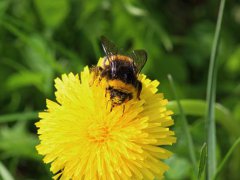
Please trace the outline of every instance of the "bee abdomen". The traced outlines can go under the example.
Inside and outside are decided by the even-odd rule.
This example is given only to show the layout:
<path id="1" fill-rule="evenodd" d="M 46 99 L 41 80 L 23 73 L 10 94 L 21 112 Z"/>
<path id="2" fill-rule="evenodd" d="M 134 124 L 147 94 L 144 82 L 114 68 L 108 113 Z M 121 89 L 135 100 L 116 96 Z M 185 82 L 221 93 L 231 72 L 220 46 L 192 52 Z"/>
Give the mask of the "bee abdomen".
<path id="1" fill-rule="evenodd" d="M 107 89 L 110 93 L 110 98 L 112 101 L 113 105 L 119 105 L 132 99 L 133 97 L 132 93 L 125 92 L 121 90 L 117 89 L 115 89 L 112 87 L 108 87 Z"/>

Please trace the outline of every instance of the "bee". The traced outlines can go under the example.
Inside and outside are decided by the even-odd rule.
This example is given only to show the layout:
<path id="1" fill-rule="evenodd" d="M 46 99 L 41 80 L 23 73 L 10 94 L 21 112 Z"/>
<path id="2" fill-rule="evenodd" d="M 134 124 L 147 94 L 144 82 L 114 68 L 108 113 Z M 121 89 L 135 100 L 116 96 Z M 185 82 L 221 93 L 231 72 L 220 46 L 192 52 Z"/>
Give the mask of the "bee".
<path id="1" fill-rule="evenodd" d="M 112 108 L 119 105 L 125 103 L 134 98 L 140 100 L 140 96 L 142 88 L 142 83 L 138 80 L 138 76 L 141 70 L 145 64 L 147 60 L 147 54 L 145 50 L 135 50 L 130 53 L 126 55 L 124 54 L 120 54 L 116 45 L 106 38 L 107 37 L 101 36 L 101 43 L 106 56 L 104 57 L 103 64 L 92 69 L 100 76 L 100 80 L 101 79 L 105 78 L 107 82 L 106 92 L 109 96 L 112 103 Z"/>

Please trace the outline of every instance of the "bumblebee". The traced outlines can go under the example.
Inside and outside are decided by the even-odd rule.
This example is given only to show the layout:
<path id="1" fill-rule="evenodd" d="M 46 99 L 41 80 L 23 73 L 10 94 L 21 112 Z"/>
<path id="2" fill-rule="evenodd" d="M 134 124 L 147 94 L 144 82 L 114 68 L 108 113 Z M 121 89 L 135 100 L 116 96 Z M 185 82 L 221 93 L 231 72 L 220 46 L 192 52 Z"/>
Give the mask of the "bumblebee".
<path id="1" fill-rule="evenodd" d="M 140 100 L 140 96 L 142 88 L 142 83 L 138 80 L 138 76 L 141 70 L 145 64 L 147 60 L 147 54 L 145 50 L 135 50 L 128 54 L 124 55 L 119 53 L 118 49 L 115 44 L 108 40 L 106 37 L 102 36 L 101 39 L 101 43 L 106 56 L 104 57 L 103 64 L 99 66 L 92 68 L 99 77 L 99 79 L 105 78 L 107 82 L 106 92 L 109 96 L 112 103 L 112 107 L 120 105 L 129 101 L 134 98 Z"/>

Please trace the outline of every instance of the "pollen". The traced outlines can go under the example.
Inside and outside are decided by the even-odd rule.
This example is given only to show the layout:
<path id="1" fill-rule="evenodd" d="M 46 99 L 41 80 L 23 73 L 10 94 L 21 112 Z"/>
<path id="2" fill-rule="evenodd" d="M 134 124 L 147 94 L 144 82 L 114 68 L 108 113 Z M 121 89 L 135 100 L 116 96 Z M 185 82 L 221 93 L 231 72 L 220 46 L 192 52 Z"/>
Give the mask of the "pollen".
<path id="1" fill-rule="evenodd" d="M 109 127 L 105 126 L 107 125 L 101 124 L 93 124 L 89 126 L 88 131 L 87 138 L 88 138 L 90 142 L 97 143 L 103 143 L 109 140 L 110 138 L 110 132 Z"/>

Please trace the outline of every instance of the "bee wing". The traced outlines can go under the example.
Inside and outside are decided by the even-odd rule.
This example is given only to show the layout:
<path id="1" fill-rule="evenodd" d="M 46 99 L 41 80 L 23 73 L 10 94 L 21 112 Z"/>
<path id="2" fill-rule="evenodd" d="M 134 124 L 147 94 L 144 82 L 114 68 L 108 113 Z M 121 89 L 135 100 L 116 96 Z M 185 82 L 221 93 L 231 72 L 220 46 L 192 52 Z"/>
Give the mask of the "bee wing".
<path id="1" fill-rule="evenodd" d="M 117 55 L 118 53 L 118 49 L 116 45 L 107 38 L 105 36 L 101 36 L 101 43 L 104 51 L 109 62 L 112 60 L 110 59 L 112 55 Z"/>
<path id="2" fill-rule="evenodd" d="M 147 54 L 145 50 L 134 50 L 130 55 L 130 56 L 133 60 L 133 62 L 137 69 L 137 73 L 136 71 L 137 74 L 140 73 L 140 72 L 144 66 L 147 60 Z"/>

